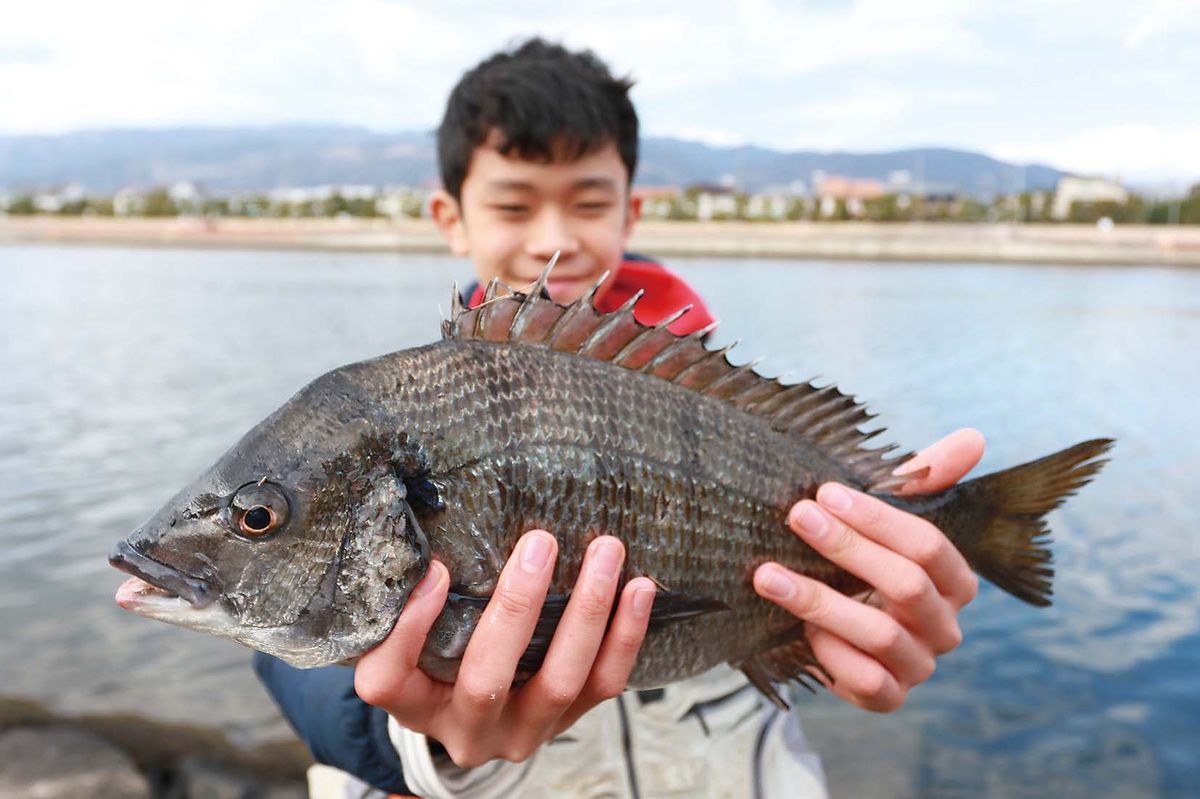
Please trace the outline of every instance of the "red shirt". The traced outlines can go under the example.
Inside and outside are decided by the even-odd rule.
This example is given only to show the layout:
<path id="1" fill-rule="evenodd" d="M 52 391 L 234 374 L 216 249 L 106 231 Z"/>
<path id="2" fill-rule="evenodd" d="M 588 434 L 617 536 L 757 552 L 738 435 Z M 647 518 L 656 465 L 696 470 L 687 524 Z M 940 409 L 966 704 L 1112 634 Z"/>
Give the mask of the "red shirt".
<path id="1" fill-rule="evenodd" d="M 692 309 L 670 325 L 669 329 L 678 335 L 686 335 L 702 328 L 715 321 L 697 293 L 678 276 L 658 263 L 636 257 L 628 257 L 608 280 L 614 282 L 612 287 L 597 306 L 601 312 L 614 312 L 639 290 L 644 290 L 645 294 L 634 307 L 634 316 L 639 322 L 652 326 L 684 306 L 693 305 Z M 469 297 L 469 307 L 474 307 L 482 302 L 484 288 L 478 284 Z"/>

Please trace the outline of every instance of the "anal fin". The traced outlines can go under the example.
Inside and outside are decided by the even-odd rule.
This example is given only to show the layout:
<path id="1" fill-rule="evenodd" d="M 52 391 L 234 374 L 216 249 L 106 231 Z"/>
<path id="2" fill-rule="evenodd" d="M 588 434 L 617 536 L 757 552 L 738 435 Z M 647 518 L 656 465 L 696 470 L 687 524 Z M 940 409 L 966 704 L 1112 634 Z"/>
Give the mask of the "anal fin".
<path id="1" fill-rule="evenodd" d="M 777 706 L 784 710 L 791 709 L 788 703 L 778 692 L 776 684 L 794 682 L 815 693 L 815 686 L 821 682 L 813 673 L 818 672 L 826 681 L 833 682 L 814 654 L 801 624 L 779 636 L 784 642 L 738 662 L 731 662 L 732 666 L 740 669 L 757 689 Z"/>

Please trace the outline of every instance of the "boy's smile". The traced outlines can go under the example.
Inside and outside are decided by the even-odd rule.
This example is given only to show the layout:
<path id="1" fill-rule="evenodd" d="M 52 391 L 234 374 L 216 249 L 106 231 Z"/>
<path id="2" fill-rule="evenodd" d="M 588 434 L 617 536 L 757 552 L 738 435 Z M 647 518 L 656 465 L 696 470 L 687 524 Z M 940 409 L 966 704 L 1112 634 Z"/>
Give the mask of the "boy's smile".
<path id="1" fill-rule="evenodd" d="M 561 253 L 548 285 L 551 296 L 562 304 L 579 298 L 606 271 L 616 271 L 623 259 L 626 242 L 638 215 L 638 203 L 630 198 L 628 173 L 616 146 L 611 143 L 573 160 L 558 158 L 551 162 L 526 161 L 514 153 L 503 155 L 495 148 L 502 140 L 496 132 L 473 151 L 458 203 L 446 191 L 434 194 L 430 210 L 455 254 L 470 257 L 482 284 L 494 277 L 514 288 L 526 286 L 537 278 L 556 251 Z M 609 286 L 601 286 L 597 301 Z"/>

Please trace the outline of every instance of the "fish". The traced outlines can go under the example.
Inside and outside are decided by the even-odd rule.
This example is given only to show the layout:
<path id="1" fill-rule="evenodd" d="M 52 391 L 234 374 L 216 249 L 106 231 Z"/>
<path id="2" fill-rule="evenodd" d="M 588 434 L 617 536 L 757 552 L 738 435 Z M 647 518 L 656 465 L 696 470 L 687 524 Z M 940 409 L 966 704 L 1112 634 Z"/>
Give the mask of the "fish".
<path id="1" fill-rule="evenodd" d="M 143 616 L 228 638 L 303 668 L 353 662 L 386 637 L 433 558 L 445 563 L 451 576 L 450 594 L 421 651 L 418 665 L 434 678 L 453 683 L 467 642 L 520 535 L 537 527 L 556 535 L 561 551 L 533 638 L 521 659 L 517 681 L 534 673 L 544 657 L 578 575 L 588 542 L 602 533 L 617 536 L 627 548 L 622 580 L 645 575 L 659 586 L 629 688 L 654 688 L 731 663 L 776 704 L 787 706 L 777 687 L 790 682 L 810 686 L 820 668 L 797 617 L 756 595 L 751 576 L 758 565 L 772 560 L 854 597 L 866 598 L 871 587 L 818 554 L 786 527 L 788 509 L 834 480 L 928 520 L 942 531 L 979 575 L 1034 607 L 1050 605 L 1054 570 L 1046 515 L 1098 474 L 1114 439 L 1094 438 L 1036 460 L 923 496 L 894 493 L 914 475 L 894 476 L 898 445 L 867 446 L 883 429 L 866 429 L 874 413 L 834 385 L 783 382 L 730 359 L 730 347 L 709 347 L 709 328 L 678 336 L 669 327 L 687 308 L 650 326 L 634 317 L 638 294 L 615 312 L 600 312 L 592 301 L 599 283 L 574 303 L 559 304 L 545 291 L 552 264 L 523 291 L 490 282 L 480 306 L 465 308 L 456 285 L 440 341 L 337 368 L 315 379 L 247 433 L 219 460 L 113 549 L 109 563 L 132 576 L 117 590 L 118 605 Z"/>

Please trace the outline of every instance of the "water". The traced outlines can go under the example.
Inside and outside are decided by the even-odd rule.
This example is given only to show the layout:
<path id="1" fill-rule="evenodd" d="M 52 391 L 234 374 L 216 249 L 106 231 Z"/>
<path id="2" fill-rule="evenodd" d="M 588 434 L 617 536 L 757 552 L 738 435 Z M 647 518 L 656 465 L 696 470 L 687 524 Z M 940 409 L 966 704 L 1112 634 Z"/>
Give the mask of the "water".
<path id="1" fill-rule="evenodd" d="M 672 263 L 707 297 L 727 336 L 743 336 L 742 356 L 766 355 L 765 370 L 827 375 L 870 402 L 897 441 L 919 447 L 962 425 L 977 426 L 990 436 L 984 471 L 1006 466 L 1098 434 L 1120 438 L 1113 462 L 1093 485 L 1052 518 L 1059 569 L 1052 609 L 1031 609 L 987 586 L 962 615 L 966 640 L 895 717 L 874 718 L 825 696 L 804 702 L 812 736 L 875 724 L 904 730 L 910 744 L 895 756 L 845 745 L 824 753 L 831 773 L 905 773 L 910 791 L 919 796 L 1192 796 L 1200 792 L 1200 622 L 1197 478 L 1200 425 L 1191 404 L 1200 392 L 1200 272 L 1159 269 L 681 260 Z M 332 366 L 433 340 L 451 280 L 470 276 L 466 262 L 430 256 L 33 247 L 0 247 L 0 625 L 0 694 L 37 699 L 64 713 L 120 711 L 223 727 L 237 740 L 252 741 L 284 734 L 282 724 L 249 672 L 247 651 L 233 644 L 121 613 L 110 598 L 121 577 L 106 565 L 107 549 L 304 383 Z"/>

